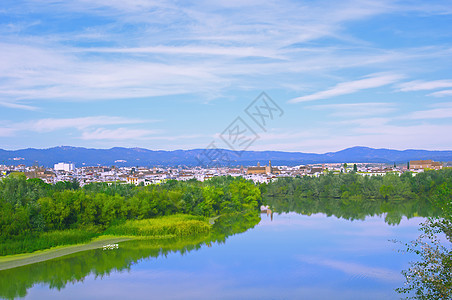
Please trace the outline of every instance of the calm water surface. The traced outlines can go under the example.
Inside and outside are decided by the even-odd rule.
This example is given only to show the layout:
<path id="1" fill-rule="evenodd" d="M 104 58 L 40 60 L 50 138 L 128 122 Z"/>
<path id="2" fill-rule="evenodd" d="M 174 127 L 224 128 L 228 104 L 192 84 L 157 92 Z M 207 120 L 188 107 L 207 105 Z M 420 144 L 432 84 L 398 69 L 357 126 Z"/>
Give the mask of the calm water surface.
<path id="1" fill-rule="evenodd" d="M 195 299 L 400 299 L 394 289 L 403 285 L 404 280 L 401 273 L 415 257 L 397 252 L 400 247 L 389 240 L 409 241 L 417 238 L 419 225 L 423 218 L 402 219 L 399 225 L 393 226 L 386 224 L 383 217 L 367 217 L 365 221 L 350 221 L 318 214 L 307 216 L 295 213 L 273 214 L 273 220 L 264 213 L 259 224 L 246 232 L 229 236 L 225 242 L 202 242 L 202 237 L 197 241 L 179 241 L 178 246 L 182 251 L 160 250 L 149 246 L 149 241 L 120 243 L 119 249 L 106 251 L 94 250 L 76 254 L 60 259 L 0 272 L 1 286 L 3 297 L 21 295 L 28 299 Z"/>

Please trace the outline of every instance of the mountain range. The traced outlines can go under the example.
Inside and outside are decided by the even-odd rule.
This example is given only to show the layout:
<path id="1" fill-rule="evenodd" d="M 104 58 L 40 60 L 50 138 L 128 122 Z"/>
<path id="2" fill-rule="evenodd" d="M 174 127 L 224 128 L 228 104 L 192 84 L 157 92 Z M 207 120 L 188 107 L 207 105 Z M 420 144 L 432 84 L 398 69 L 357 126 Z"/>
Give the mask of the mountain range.
<path id="1" fill-rule="evenodd" d="M 452 151 L 408 150 L 376 149 L 367 147 L 354 147 L 335 152 L 331 152 L 320 154 L 296 152 L 270 151 L 249 151 L 235 152 L 231 150 L 221 149 L 212 152 L 202 149 L 164 151 L 160 150 L 151 150 L 140 148 L 127 148 L 117 147 L 109 149 L 96 149 L 66 146 L 61 146 L 45 149 L 36 149 L 32 148 L 17 150 L 0 150 L 0 164 L 11 165 L 23 164 L 50 167 L 59 162 L 68 162 L 75 163 L 76 167 L 101 165 L 108 166 L 114 165 L 119 166 L 173 166 L 184 165 L 188 166 L 201 165 L 214 165 L 218 163 L 232 166 L 239 165 L 250 166 L 258 163 L 267 164 L 270 159 L 273 165 L 294 165 L 318 163 L 340 163 L 347 162 L 380 163 L 405 163 L 410 160 L 431 159 L 435 161 L 452 161 Z M 219 159 L 212 158 L 217 154 L 222 154 Z"/>

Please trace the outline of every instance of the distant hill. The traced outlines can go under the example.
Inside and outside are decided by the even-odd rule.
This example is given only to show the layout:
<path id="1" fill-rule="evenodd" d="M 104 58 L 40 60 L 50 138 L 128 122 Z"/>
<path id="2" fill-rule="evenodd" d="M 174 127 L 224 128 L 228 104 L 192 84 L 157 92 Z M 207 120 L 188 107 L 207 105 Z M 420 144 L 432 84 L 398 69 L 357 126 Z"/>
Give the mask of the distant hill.
<path id="1" fill-rule="evenodd" d="M 99 165 L 109 166 L 113 165 L 120 166 L 170 166 L 185 165 L 190 166 L 199 165 L 197 158 L 206 158 L 204 149 L 165 151 L 157 151 L 140 148 L 125 148 L 117 147 L 109 149 L 92 149 L 80 147 L 61 146 L 47 149 L 35 149 L 31 148 L 11 151 L 0 149 L 0 164 L 13 165 L 21 164 L 30 165 L 37 164 L 50 167 L 59 162 L 70 162 L 75 163 L 77 167 Z M 377 149 L 365 147 L 352 147 L 340 151 L 321 154 L 296 152 L 268 151 L 243 151 L 238 155 L 232 150 L 221 150 L 223 154 L 229 156 L 230 165 L 254 165 L 258 162 L 266 165 L 270 159 L 274 165 L 294 165 L 314 163 L 356 162 L 405 163 L 410 160 L 431 159 L 438 161 L 452 161 L 452 151 L 405 150 Z"/>

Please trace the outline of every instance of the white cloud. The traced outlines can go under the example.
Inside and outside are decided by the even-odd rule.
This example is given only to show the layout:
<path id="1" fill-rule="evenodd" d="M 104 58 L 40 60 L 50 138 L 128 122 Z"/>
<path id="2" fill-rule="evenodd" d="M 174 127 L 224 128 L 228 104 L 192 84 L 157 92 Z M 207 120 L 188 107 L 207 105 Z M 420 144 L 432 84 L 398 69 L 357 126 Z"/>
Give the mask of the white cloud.
<path id="1" fill-rule="evenodd" d="M 438 119 L 451 118 L 452 120 L 452 107 L 444 107 L 442 108 L 438 108 L 420 111 L 415 111 L 408 114 L 400 117 L 402 119 L 422 120 L 423 119 Z"/>
<path id="2" fill-rule="evenodd" d="M 147 1 L 137 0 L 128 2 L 99 0 L 91 1 L 80 0 L 71 2 L 59 1 L 46 5 L 38 1 L 28 1 L 31 10 L 71 17 L 72 12 L 88 14 L 93 17 L 106 16 L 114 21 L 107 25 L 101 24 L 80 28 L 75 25 L 70 35 L 57 32 L 50 35 L 13 37 L 4 40 L 0 47 L 0 55 L 5 63 L 0 66 L 0 96 L 17 101 L 24 99 L 36 101 L 41 99 L 75 101 L 102 100 L 182 94 L 221 95 L 225 88 L 262 88 L 268 79 L 261 76 L 272 76 L 272 85 L 276 76 L 288 77 L 277 82 L 277 86 L 296 84 L 289 74 L 311 72 L 379 64 L 401 59 L 402 54 L 374 48 L 348 52 L 364 42 L 343 33 L 345 23 L 388 12 L 394 9 L 389 0 L 377 3 L 348 1 L 330 5 L 312 4 L 308 5 L 290 1 L 261 3 L 249 11 L 249 2 L 235 5 L 228 3 L 195 3 L 188 5 L 163 1 Z M 308 47 L 304 43 L 322 38 L 342 40 L 348 44 L 344 47 Z M 98 42 L 109 46 L 88 48 L 77 42 Z M 134 30 L 123 30 L 130 25 Z M 220 12 L 226 9 L 227 15 Z"/>
<path id="3" fill-rule="evenodd" d="M 139 54 L 155 54 L 176 55 L 174 54 L 183 55 L 211 55 L 226 56 L 249 57 L 262 57 L 284 59 L 283 55 L 284 51 L 280 51 L 281 55 L 277 53 L 276 49 L 266 49 L 251 47 L 235 47 L 233 46 L 227 47 L 209 46 L 211 47 L 201 46 L 161 46 L 126 48 L 87 48 L 74 51 L 104 53 L 116 53 Z"/>
<path id="4" fill-rule="evenodd" d="M 149 140 L 157 140 L 176 141 L 186 139 L 193 140 L 191 139 L 196 139 L 208 137 L 212 137 L 210 135 L 192 134 L 187 134 L 183 135 L 171 135 L 159 136 L 155 136 L 147 138 Z M 197 148 L 203 148 L 207 145 L 203 144 L 203 146 Z M 184 145 L 184 147 L 187 147 L 187 145 Z"/>
<path id="5" fill-rule="evenodd" d="M 15 130 L 11 128 L 4 128 L 0 127 L 0 137 L 6 137 L 13 136 L 15 132 Z"/>
<path id="6" fill-rule="evenodd" d="M 349 103 L 335 104 L 315 105 L 309 106 L 305 108 L 319 110 L 332 110 L 331 115 L 337 117 L 352 117 L 367 116 L 387 114 L 395 111 L 396 109 L 394 103 L 370 102 L 365 102 L 361 103 Z"/>
<path id="7" fill-rule="evenodd" d="M 212 63 L 204 63 L 198 60 L 180 60 L 165 63 L 134 57 L 125 57 L 112 61 L 103 58 L 89 59 L 75 55 L 66 47 L 57 51 L 51 47 L 29 46 L 2 43 L 0 47 L 0 55 L 5 63 L 0 64 L 0 98 L 11 99 L 8 103 L 9 107 L 23 105 L 19 102 L 26 98 L 29 102 L 42 99 L 79 101 L 96 100 L 121 99 L 190 93 L 207 92 L 212 89 L 218 89 L 229 83 L 228 79 L 218 73 Z"/>
<path id="8" fill-rule="evenodd" d="M 257 144 L 260 140 L 263 141 L 268 141 L 268 142 L 280 140 L 291 140 L 311 138 L 316 135 L 323 130 L 322 129 L 318 129 L 314 131 L 312 130 L 307 131 L 297 130 L 299 131 L 292 130 L 280 129 L 278 130 L 274 129 L 269 132 L 260 133 L 259 135 L 259 139 L 257 140 Z"/>
<path id="9" fill-rule="evenodd" d="M 35 131 L 40 132 L 46 132 L 70 128 L 82 129 L 95 126 L 115 125 L 130 124 L 136 124 L 152 122 L 154 120 L 143 120 L 126 118 L 122 117 L 102 116 L 90 116 L 92 117 L 69 118 L 59 118 L 61 119 L 53 118 L 43 119 L 32 121 L 27 122 L 22 124 L 18 124 L 17 128 Z"/>
<path id="10" fill-rule="evenodd" d="M 153 130 L 137 129 L 133 129 L 123 128 L 112 129 L 98 128 L 92 131 L 84 131 L 80 138 L 84 140 L 118 140 L 141 139 L 145 139 L 151 135 L 158 132 Z"/>
<path id="11" fill-rule="evenodd" d="M 155 122 L 157 120 L 144 120 L 110 116 L 89 116 L 91 117 L 67 118 L 51 118 L 27 121 L 23 122 L 11 123 L 10 122 L 3 124 L 3 127 L 0 127 L 0 136 L 12 136 L 21 131 L 37 132 L 39 133 L 50 132 L 67 129 L 86 130 L 91 128 L 91 136 L 89 132 L 83 137 L 95 136 L 97 133 L 98 137 L 103 131 L 93 129 L 99 126 L 129 125 L 132 124 L 141 124 Z M 139 134 L 138 130 L 129 132 L 132 134 Z M 105 136 L 108 136 L 109 131 L 105 131 Z M 118 131 L 118 134 L 126 132 L 124 131 Z"/>
<path id="12" fill-rule="evenodd" d="M 370 74 L 366 78 L 353 81 L 345 82 L 340 83 L 333 87 L 327 90 L 321 91 L 313 94 L 295 98 L 290 100 L 289 103 L 296 103 L 300 102 L 311 101 L 330 98 L 343 95 L 350 94 L 366 89 L 375 88 L 387 85 L 392 84 L 400 80 L 403 76 L 396 74 Z"/>
<path id="13" fill-rule="evenodd" d="M 405 92 L 415 91 L 430 90 L 444 88 L 452 88 L 452 80 L 444 80 L 428 81 L 414 80 L 416 81 L 412 81 L 399 84 L 398 87 L 400 91 Z"/>
<path id="14" fill-rule="evenodd" d="M 108 62 L 100 60 L 96 61 L 83 61 L 69 55 L 63 56 L 57 52 L 53 57 L 53 51 L 31 48 L 26 56 L 37 57 L 43 65 L 34 62 L 29 64 L 20 57 L 5 55 L 4 59 L 12 63 L 0 67 L 4 83 L 0 85 L 0 97 L 19 100 L 26 99 L 30 101 L 40 99 L 79 101 L 144 97 L 199 92 L 203 90 L 209 90 L 209 85 L 220 87 L 224 85 L 221 79 L 214 74 L 210 66 L 188 62 L 173 65 L 153 62 L 134 60 L 130 61 Z M 21 52 L 15 46 L 9 45 L 9 52 Z M 45 53 L 40 60 L 39 55 Z M 0 55 L 2 51 L 0 47 Z"/>
<path id="15" fill-rule="evenodd" d="M 335 125 L 353 125 L 357 127 L 357 128 L 361 128 L 363 127 L 365 128 L 383 126 L 387 124 L 387 123 L 391 121 L 391 119 L 389 118 L 375 117 L 371 117 L 373 118 L 363 118 L 351 119 L 339 121 L 335 121 L 331 122 L 331 124 Z"/>
<path id="16" fill-rule="evenodd" d="M 398 12 L 414 20 L 420 13 L 424 17 L 451 12 L 450 5 L 424 4 L 409 5 L 386 0 L 376 2 L 354 0 L 310 2 L 288 1 L 236 1 L 204 1 L 188 3 L 158 0 L 97 0 L 51 1 L 27 0 L 20 4 L 7 4 L 0 14 L 11 16 L 11 28 L 0 28 L 0 105 L 3 119 L 21 120 L 20 111 L 13 118 L 8 115 L 11 109 L 36 110 L 37 118 L 44 118 L 41 103 L 51 101 L 58 106 L 60 119 L 44 119 L 4 124 L 3 135 L 19 131 L 46 132 L 73 128 L 87 139 L 103 141 L 113 138 L 114 131 L 120 135 L 149 140 L 175 141 L 186 136 L 195 139 L 184 146 L 199 144 L 203 136 L 178 133 L 174 135 L 153 134 L 138 126 L 125 126 L 148 121 L 104 117 L 71 118 L 69 114 L 78 115 L 92 101 L 144 98 L 140 103 L 144 109 L 164 107 L 167 101 L 177 109 L 179 101 L 197 101 L 204 103 L 208 100 L 238 98 L 252 90 L 273 89 L 282 97 L 297 97 L 292 102 L 321 100 L 384 86 L 384 92 L 405 91 L 431 90 L 431 96 L 450 96 L 451 79 L 434 81 L 416 80 L 395 85 L 403 81 L 401 74 L 410 74 L 411 79 L 422 79 L 427 68 L 430 76 L 437 76 L 436 72 L 448 72 L 452 48 L 443 42 L 413 43 L 413 47 L 383 46 L 379 37 L 387 34 L 397 39 L 396 30 L 389 23 L 399 17 Z M 321 119 L 324 112 L 336 118 L 323 119 L 324 126 L 307 134 L 296 130 L 297 118 L 288 121 L 288 128 L 264 134 L 260 142 L 267 143 L 266 147 L 295 150 L 305 149 L 302 140 L 314 152 L 358 144 L 386 146 L 377 139 L 405 149 L 410 141 L 423 147 L 419 140 L 425 140 L 427 145 L 435 145 L 436 133 L 416 139 L 411 131 L 422 128 L 409 128 L 407 137 L 397 132 L 406 132 L 403 126 L 390 127 L 386 114 L 396 119 L 395 113 L 402 105 L 372 102 L 311 106 L 312 120 Z M 367 20 L 380 15 L 389 15 L 387 28 L 382 27 L 363 36 L 356 26 L 368 25 Z M 446 119 L 449 111 L 441 112 L 438 106 L 423 112 L 406 113 L 406 117 L 424 122 L 440 117 Z M 368 129 L 379 127 L 396 131 L 386 133 L 358 133 L 352 126 Z M 80 111 L 64 113 L 64 101 L 81 102 Z M 356 119 L 345 123 L 325 123 L 340 117 Z M 408 30 L 402 39 L 412 40 L 419 33 Z M 430 35 L 441 34 L 443 29 L 432 27 L 426 28 Z M 406 101 L 402 94 L 391 94 L 391 101 Z M 163 95 L 189 95 L 185 97 L 150 98 Z M 46 117 L 56 112 L 47 102 L 48 113 Z M 443 148 L 447 143 L 444 138 L 436 144 Z M 326 80 L 334 83 L 329 86 L 317 85 Z M 58 14 L 59 18 L 45 18 L 49 14 Z M 193 120 L 209 124 L 215 117 L 208 120 Z M 337 126 L 343 126 L 344 130 L 338 133 Z M 271 141 L 281 142 L 277 147 Z M 364 77 L 355 74 L 371 74 Z M 359 101 L 374 101 L 363 98 Z"/>
<path id="17" fill-rule="evenodd" d="M 429 94 L 429 96 L 440 97 L 452 96 L 452 90 L 442 90 L 444 91 L 440 91 Z"/>
<path id="18" fill-rule="evenodd" d="M 0 101 L 0 106 L 4 106 L 4 107 L 17 109 L 30 110 L 35 110 L 39 109 L 37 107 L 23 104 L 17 103 L 6 102 Z"/>
<path id="19" fill-rule="evenodd" d="M 285 139 L 277 139 L 271 140 L 259 139 L 251 146 L 249 150 L 271 150 L 308 152 L 321 153 L 341 150 L 353 146 L 361 145 L 376 148 L 388 148 L 401 150 L 412 149 L 441 150 L 448 150 L 452 149 L 452 144 L 451 140 L 447 138 L 452 130 L 452 125 L 419 124 L 409 125 L 394 125 L 390 123 L 395 120 L 391 118 L 362 118 L 358 119 L 338 121 L 330 124 L 324 124 L 313 129 L 310 128 L 300 129 L 299 133 L 291 137 L 289 136 Z"/>

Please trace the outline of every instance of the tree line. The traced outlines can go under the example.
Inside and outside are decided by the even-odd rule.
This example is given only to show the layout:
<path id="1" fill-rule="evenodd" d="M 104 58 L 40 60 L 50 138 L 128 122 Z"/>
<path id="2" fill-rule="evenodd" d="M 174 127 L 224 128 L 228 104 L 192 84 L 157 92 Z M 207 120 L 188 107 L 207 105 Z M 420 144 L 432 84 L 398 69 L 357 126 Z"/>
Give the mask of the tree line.
<path id="1" fill-rule="evenodd" d="M 139 186 L 119 184 L 92 183 L 80 188 L 77 182 L 59 182 L 55 185 L 47 184 L 39 179 L 26 179 L 24 174 L 13 174 L 0 180 L 0 242 L 29 235 L 36 235 L 57 230 L 80 229 L 91 231 L 103 231 L 111 225 L 127 220 L 137 220 L 183 213 L 201 216 L 210 217 L 225 213 L 240 212 L 247 210 L 257 210 L 261 202 L 261 192 L 253 183 L 242 178 L 224 177 L 216 177 L 208 181 L 202 182 L 191 180 L 184 182 L 171 180 L 161 185 Z"/>
<path id="2" fill-rule="evenodd" d="M 438 192 L 449 189 L 452 185 L 452 170 L 446 169 L 437 171 L 427 171 L 414 176 L 410 173 L 406 173 L 399 176 L 395 174 L 390 174 L 383 176 L 365 177 L 351 173 L 334 175 L 330 174 L 318 177 L 281 178 L 274 182 L 260 186 L 264 203 L 271 206 L 274 211 L 281 212 L 288 212 L 292 211 L 308 215 L 318 213 L 322 213 L 350 220 L 364 219 L 368 216 L 380 215 L 385 214 L 385 221 L 389 224 L 394 225 L 399 224 L 403 216 L 410 218 L 416 216 L 428 217 L 445 216 L 444 210 L 438 204 L 437 197 Z"/>
<path id="3" fill-rule="evenodd" d="M 294 196 L 297 198 L 334 198 L 370 201 L 374 199 L 416 199 L 429 197 L 435 194 L 438 187 L 442 185 L 452 185 L 452 169 L 448 168 L 436 171 L 432 170 L 419 173 L 415 176 L 410 172 L 406 172 L 400 175 L 390 173 L 384 176 L 362 176 L 353 172 L 349 173 L 342 173 L 338 175 L 331 172 L 319 177 L 314 177 L 304 176 L 281 178 L 266 185 L 261 185 L 262 194 L 268 197 L 289 196 Z"/>

